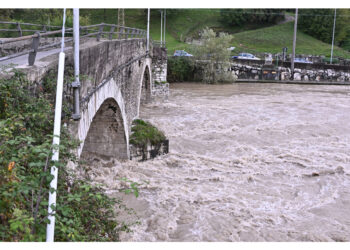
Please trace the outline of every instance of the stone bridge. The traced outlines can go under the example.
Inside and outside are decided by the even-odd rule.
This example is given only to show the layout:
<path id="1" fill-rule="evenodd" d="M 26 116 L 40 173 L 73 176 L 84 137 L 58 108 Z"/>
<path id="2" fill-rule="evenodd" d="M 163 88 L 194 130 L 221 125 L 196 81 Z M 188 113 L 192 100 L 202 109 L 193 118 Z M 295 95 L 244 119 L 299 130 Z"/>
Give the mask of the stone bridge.
<path id="1" fill-rule="evenodd" d="M 146 41 L 143 39 L 131 39 L 129 40 L 119 40 L 105 41 L 94 46 L 82 49 L 80 55 L 80 73 L 86 80 L 82 81 L 80 91 L 81 101 L 81 118 L 77 121 L 71 121 L 70 126 L 72 133 L 82 142 L 78 150 L 77 155 L 82 156 L 86 153 L 93 152 L 100 155 L 113 156 L 123 159 L 129 159 L 129 135 L 131 131 L 131 124 L 133 120 L 139 116 L 140 101 L 148 101 L 151 95 L 152 67 L 152 60 L 146 53 Z"/>
<path id="2" fill-rule="evenodd" d="M 130 159 L 129 144 L 129 139 L 132 121 L 139 117 L 139 110 L 141 102 L 148 102 L 155 93 L 153 78 L 160 78 L 159 74 L 166 74 L 166 59 L 164 62 L 164 48 L 151 48 L 148 54 L 146 50 L 146 39 L 142 38 L 120 39 L 110 40 L 104 39 L 98 40 L 90 38 L 81 43 L 80 49 L 80 119 L 76 120 L 70 119 L 67 125 L 69 130 L 81 143 L 76 152 L 78 157 L 85 157 L 91 152 L 100 156 L 115 157 L 121 159 Z M 34 66 L 22 65 L 17 65 L 18 68 L 25 72 L 28 79 L 33 82 L 39 83 L 50 70 L 57 70 L 58 64 L 58 57 L 57 53 L 41 58 L 39 56 Z M 73 68 L 73 53 L 72 48 L 66 47 L 65 74 Z M 65 82 L 64 93 L 64 101 L 72 102 L 74 89 Z"/>

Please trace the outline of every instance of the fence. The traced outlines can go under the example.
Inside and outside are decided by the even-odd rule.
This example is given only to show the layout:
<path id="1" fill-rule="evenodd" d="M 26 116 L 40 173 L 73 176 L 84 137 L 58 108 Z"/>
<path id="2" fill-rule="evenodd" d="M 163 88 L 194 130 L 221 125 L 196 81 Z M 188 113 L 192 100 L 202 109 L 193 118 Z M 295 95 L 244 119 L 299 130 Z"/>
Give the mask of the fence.
<path id="1" fill-rule="evenodd" d="M 166 43 L 163 41 L 159 41 L 153 40 L 152 43 L 154 47 L 166 48 L 164 47 L 166 47 Z"/>
<path id="2" fill-rule="evenodd" d="M 48 31 L 60 29 L 62 28 L 59 26 L 46 25 L 38 24 L 26 23 L 12 22 L 4 21 L 0 21 L 0 25 L 3 26 L 7 26 L 0 29 L 0 32 L 14 33 L 18 33 L 19 37 L 23 36 L 23 33 L 33 33 L 37 32 L 44 33 Z M 34 28 L 33 30 L 33 26 L 35 27 L 39 27 L 42 29 Z"/>
<path id="3" fill-rule="evenodd" d="M 0 38 L 0 49 L 2 49 L 2 45 L 14 43 L 20 41 L 31 40 L 31 49 L 3 57 L 0 58 L 0 62 L 4 61 L 27 54 L 29 54 L 28 59 L 28 63 L 30 66 L 34 65 L 37 52 L 57 46 L 62 43 L 53 41 L 49 44 L 40 47 L 40 37 L 59 36 L 62 32 L 61 27 L 36 24 L 24 23 L 4 22 L 0 21 L 0 24 L 17 25 L 17 29 L 13 29 L 9 28 L 5 29 L 0 29 L 0 31 L 11 32 L 17 32 L 19 37 L 13 38 Z M 145 30 L 111 24 L 102 23 L 98 24 L 85 26 L 80 26 L 80 38 L 91 37 L 95 36 L 98 42 L 101 38 L 114 39 L 144 38 L 146 38 L 147 35 Z M 67 43 L 73 41 L 73 38 L 69 38 L 72 36 L 73 30 L 72 28 L 66 28 L 65 32 L 68 38 L 63 42 Z M 27 29 L 23 30 L 22 27 L 27 25 L 32 27 L 34 26 L 41 27 L 40 31 L 37 29 Z M 35 34 L 23 36 L 23 32 L 30 32 Z M 53 31 L 48 31 L 48 29 L 57 29 Z"/>

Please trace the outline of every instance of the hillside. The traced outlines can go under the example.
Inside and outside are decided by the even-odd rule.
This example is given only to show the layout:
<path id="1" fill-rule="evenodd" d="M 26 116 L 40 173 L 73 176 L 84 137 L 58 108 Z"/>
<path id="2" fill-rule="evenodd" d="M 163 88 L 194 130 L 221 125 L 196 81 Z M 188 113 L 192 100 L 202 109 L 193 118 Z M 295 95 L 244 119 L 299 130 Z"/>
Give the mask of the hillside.
<path id="1" fill-rule="evenodd" d="M 281 52 L 283 47 L 288 47 L 288 53 L 292 53 L 293 44 L 294 22 L 289 22 L 282 24 L 256 30 L 241 32 L 234 35 L 235 39 L 233 46 L 237 47 L 238 51 L 257 52 L 267 52 L 276 53 Z M 324 55 L 329 57 L 331 52 L 331 45 L 318 40 L 300 31 L 297 32 L 296 50 L 296 54 Z M 350 58 L 350 52 L 335 46 L 333 53 L 335 57 L 341 57 Z"/>
<path id="2" fill-rule="evenodd" d="M 190 51 L 192 46 L 184 42 L 186 37 L 197 37 L 199 32 L 206 26 L 218 31 L 228 32 L 234 34 L 234 41 L 232 45 L 236 47 L 235 54 L 243 51 L 252 53 L 263 52 L 275 53 L 282 52 L 283 47 L 288 47 L 288 53 L 292 52 L 294 26 L 294 21 L 268 27 L 261 25 L 260 26 L 246 25 L 242 27 L 224 27 L 219 21 L 220 14 L 219 10 L 205 10 L 201 9 L 197 10 L 193 9 L 191 10 L 183 10 L 180 17 L 172 18 L 167 18 L 166 42 L 169 53 L 173 53 L 175 49 L 184 49 Z M 324 55 L 330 58 L 331 49 L 331 45 L 318 40 L 298 30 L 297 37 L 296 54 L 301 54 Z M 160 40 L 160 15 L 157 16 L 153 15 L 151 21 L 151 37 L 155 40 Z M 334 45 L 334 56 L 339 57 L 350 58 L 350 52 Z"/>

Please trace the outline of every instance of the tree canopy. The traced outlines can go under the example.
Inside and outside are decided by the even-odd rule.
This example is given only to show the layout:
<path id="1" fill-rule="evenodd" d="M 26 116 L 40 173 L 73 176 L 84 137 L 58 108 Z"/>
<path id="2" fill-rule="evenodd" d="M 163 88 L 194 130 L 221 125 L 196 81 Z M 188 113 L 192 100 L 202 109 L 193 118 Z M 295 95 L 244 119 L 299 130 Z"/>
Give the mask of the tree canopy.
<path id="1" fill-rule="evenodd" d="M 334 18 L 334 9 L 300 9 L 299 13 L 298 22 L 298 28 L 304 32 L 324 42 L 328 43 L 332 43 L 332 37 Z M 336 23 L 335 32 L 335 45 L 343 46 L 350 42 L 350 9 L 337 9 Z"/>
<path id="2" fill-rule="evenodd" d="M 221 18 L 221 22 L 226 25 L 230 26 L 231 25 L 237 26 L 241 26 L 248 23 L 255 24 L 267 23 L 274 24 L 279 21 L 284 19 L 283 10 L 281 9 L 220 9 Z"/>

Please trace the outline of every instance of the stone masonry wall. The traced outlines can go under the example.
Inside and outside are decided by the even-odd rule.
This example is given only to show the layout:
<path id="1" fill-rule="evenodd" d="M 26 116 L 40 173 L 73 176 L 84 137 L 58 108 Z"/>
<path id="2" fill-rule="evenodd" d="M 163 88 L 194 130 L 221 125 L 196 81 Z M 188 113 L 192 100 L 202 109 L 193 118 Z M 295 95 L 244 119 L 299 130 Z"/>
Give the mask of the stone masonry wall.
<path id="1" fill-rule="evenodd" d="M 114 99 L 118 109 L 120 109 L 122 121 L 118 123 L 120 127 L 123 127 L 123 137 L 117 137 L 125 142 L 124 147 L 128 150 L 129 144 L 128 143 L 132 120 L 139 115 L 139 110 L 141 90 L 142 83 L 146 66 L 151 67 L 151 59 L 143 57 L 133 62 L 125 67 L 120 71 L 114 72 L 116 68 L 127 63 L 140 56 L 145 55 L 146 51 L 146 41 L 143 39 L 126 39 L 122 40 L 106 40 L 96 44 L 95 46 L 85 47 L 80 50 L 80 64 L 81 84 L 80 93 L 81 101 L 91 93 L 94 93 L 89 98 L 81 103 L 81 119 L 78 121 L 71 121 L 69 125 L 72 134 L 77 135 L 79 139 L 84 142 L 86 138 L 90 145 L 92 145 L 101 139 L 96 136 L 92 144 L 89 129 L 97 112 L 105 100 L 109 98 Z M 104 140 L 107 148 L 111 148 L 115 147 L 115 142 L 108 140 Z M 125 153 L 119 149 L 121 158 L 129 158 L 129 151 Z M 83 142 L 78 150 L 78 156 L 85 150 Z M 100 129 L 106 129 L 105 125 L 101 123 Z M 110 79 L 106 84 L 101 85 L 106 79 Z M 94 92 L 92 91 L 98 87 L 98 91 Z M 108 149 L 103 151 L 108 153 Z"/>
<path id="2" fill-rule="evenodd" d="M 305 69 L 295 68 L 294 73 L 294 81 L 319 81 L 342 82 L 350 82 L 350 73 L 348 72 L 337 71 L 333 69 L 327 69 L 309 70 Z M 257 79 L 255 80 L 261 79 L 262 67 L 252 66 L 240 64 L 232 63 L 231 68 L 232 73 L 236 79 Z M 280 67 L 276 68 L 277 73 L 275 80 L 282 80 L 282 81 L 291 79 L 291 72 L 290 68 L 284 67 Z"/>
<path id="3" fill-rule="evenodd" d="M 148 143 L 146 149 L 140 148 L 142 147 L 137 147 L 133 145 L 130 145 L 130 158 L 135 161 L 144 161 L 146 160 L 155 158 L 156 156 L 163 155 L 169 153 L 169 140 L 164 140 L 164 141 L 156 145 L 151 145 L 153 144 Z"/>
<path id="4" fill-rule="evenodd" d="M 167 52 L 165 48 L 163 48 L 155 47 L 153 50 L 152 67 L 153 65 L 152 72 L 153 79 L 152 84 L 152 96 L 159 96 L 168 97 L 169 95 L 169 84 L 167 81 Z"/>

